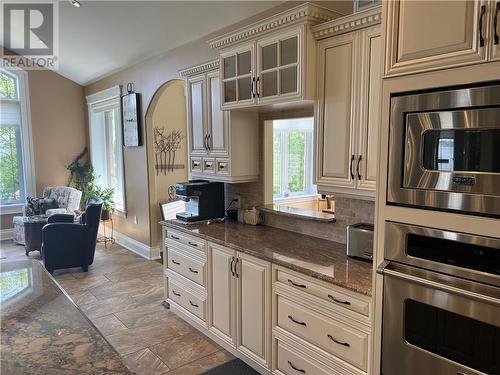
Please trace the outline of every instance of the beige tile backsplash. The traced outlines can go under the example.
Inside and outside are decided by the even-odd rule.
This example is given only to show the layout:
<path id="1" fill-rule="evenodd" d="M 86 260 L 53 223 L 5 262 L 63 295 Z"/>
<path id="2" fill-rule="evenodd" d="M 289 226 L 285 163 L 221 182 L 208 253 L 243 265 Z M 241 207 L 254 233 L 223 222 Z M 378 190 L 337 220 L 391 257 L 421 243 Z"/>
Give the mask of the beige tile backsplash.
<path id="1" fill-rule="evenodd" d="M 297 218 L 269 213 L 264 213 L 264 224 L 269 226 L 317 237 L 342 243 L 346 243 L 346 225 L 363 222 L 374 224 L 374 202 L 360 199 L 355 199 L 343 196 L 335 195 L 335 212 L 336 222 L 332 223 L 324 223 L 301 218 Z M 264 196 L 262 183 L 260 182 L 241 184 L 225 184 L 226 206 L 237 193 L 241 196 L 241 205 L 242 209 L 257 207 L 263 204 L 262 197 Z"/>

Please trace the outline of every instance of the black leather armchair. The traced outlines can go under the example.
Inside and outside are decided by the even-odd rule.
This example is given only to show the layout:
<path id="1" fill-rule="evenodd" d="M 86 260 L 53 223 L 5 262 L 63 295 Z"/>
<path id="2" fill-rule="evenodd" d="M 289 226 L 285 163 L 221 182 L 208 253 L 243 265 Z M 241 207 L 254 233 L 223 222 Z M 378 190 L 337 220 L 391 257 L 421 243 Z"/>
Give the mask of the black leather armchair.
<path id="1" fill-rule="evenodd" d="M 82 267 L 84 272 L 88 272 L 88 266 L 93 263 L 94 256 L 102 205 L 101 201 L 88 201 L 85 213 L 82 216 L 82 224 L 76 224 L 65 221 L 65 217 L 56 218 L 42 228 L 42 257 L 46 269 L 52 274 L 54 270 L 75 267 Z"/>

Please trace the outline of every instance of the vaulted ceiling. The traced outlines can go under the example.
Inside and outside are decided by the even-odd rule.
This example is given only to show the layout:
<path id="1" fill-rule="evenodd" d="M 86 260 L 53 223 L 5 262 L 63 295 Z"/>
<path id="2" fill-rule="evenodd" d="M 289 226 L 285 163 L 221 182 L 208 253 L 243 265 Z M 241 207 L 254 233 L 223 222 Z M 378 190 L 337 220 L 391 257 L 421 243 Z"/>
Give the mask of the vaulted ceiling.
<path id="1" fill-rule="evenodd" d="M 277 5 L 281 1 L 90 1 L 80 0 L 82 4 L 81 8 L 76 8 L 68 1 L 61 1 L 59 9 L 59 44 L 59 68 L 58 73 L 80 84 L 85 85 L 99 78 L 149 58 L 163 53 L 190 42 Z"/>

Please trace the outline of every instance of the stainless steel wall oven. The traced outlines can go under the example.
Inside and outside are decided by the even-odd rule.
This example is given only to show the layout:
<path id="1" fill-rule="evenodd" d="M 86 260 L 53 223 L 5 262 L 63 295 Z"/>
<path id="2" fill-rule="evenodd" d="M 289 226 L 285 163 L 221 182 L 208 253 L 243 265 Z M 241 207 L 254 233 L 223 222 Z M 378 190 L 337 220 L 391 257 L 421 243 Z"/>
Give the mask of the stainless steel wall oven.
<path id="1" fill-rule="evenodd" d="M 387 375 L 461 375 L 500 374 L 500 239 L 478 236 L 386 221 L 386 260 L 384 266 L 377 271 L 384 275 L 382 345 L 382 374 Z"/>
<path id="2" fill-rule="evenodd" d="M 500 216 L 500 83 L 482 86 L 397 96 L 391 97 L 389 161 L 387 200 L 389 204 L 416 206 L 423 208 L 446 210 L 456 210 L 485 216 Z"/>

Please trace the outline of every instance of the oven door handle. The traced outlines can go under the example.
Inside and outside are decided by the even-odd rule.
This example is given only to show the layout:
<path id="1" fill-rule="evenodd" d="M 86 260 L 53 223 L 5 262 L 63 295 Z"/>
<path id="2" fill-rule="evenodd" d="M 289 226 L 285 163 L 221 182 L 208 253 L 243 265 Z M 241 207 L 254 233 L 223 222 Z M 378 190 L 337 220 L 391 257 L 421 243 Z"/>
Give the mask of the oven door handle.
<path id="1" fill-rule="evenodd" d="M 434 289 L 479 301 L 497 306 L 500 306 L 500 299 L 483 294 L 478 293 L 463 289 L 455 286 L 426 279 L 416 276 L 411 273 L 401 272 L 391 268 L 391 262 L 384 261 L 377 269 L 377 273 L 386 276 L 391 276 L 405 281 L 410 282 Z"/>

